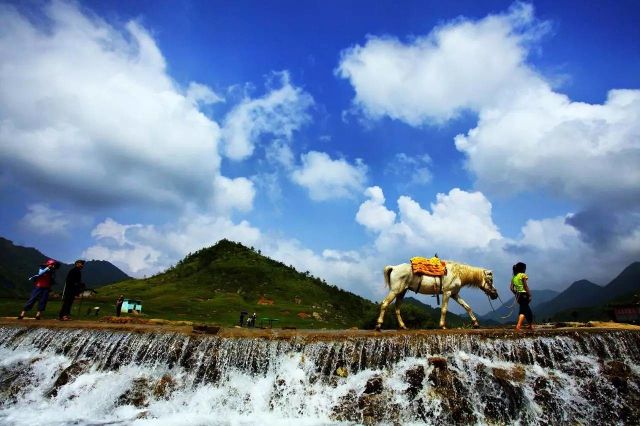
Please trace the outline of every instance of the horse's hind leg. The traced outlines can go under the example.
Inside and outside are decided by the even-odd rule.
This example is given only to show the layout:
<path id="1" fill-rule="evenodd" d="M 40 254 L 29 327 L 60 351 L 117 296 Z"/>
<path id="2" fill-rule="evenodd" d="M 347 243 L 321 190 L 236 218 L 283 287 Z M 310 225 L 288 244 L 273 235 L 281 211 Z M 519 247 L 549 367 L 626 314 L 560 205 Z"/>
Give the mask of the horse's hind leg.
<path id="1" fill-rule="evenodd" d="M 478 328 L 479 324 L 477 319 L 474 314 L 471 308 L 458 294 L 455 295 L 452 295 L 452 298 L 461 306 L 466 310 L 470 317 L 473 323 L 473 328 Z"/>
<path id="2" fill-rule="evenodd" d="M 400 307 L 407 291 L 405 288 L 405 290 L 398 294 L 396 298 L 395 305 L 395 312 L 398 324 L 399 329 L 406 330 L 407 328 L 404 323 L 401 317 L 400 311 Z"/>
<path id="3" fill-rule="evenodd" d="M 380 331 L 383 323 L 385 312 L 389 304 L 396 298 L 397 294 L 395 291 L 391 290 L 381 303 L 381 307 L 375 330 Z"/>

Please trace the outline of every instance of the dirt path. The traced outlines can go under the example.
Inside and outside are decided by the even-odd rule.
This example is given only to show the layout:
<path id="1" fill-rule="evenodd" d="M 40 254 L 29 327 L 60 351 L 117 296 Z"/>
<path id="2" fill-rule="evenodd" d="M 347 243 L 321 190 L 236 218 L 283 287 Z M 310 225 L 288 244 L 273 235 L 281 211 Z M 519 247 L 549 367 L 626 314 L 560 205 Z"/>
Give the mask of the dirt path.
<path id="1" fill-rule="evenodd" d="M 221 337 L 238 338 L 250 338 L 287 339 L 301 338 L 305 340 L 339 340 L 353 338 L 376 337 L 416 336 L 451 334 L 459 334 L 476 335 L 481 338 L 505 338 L 509 339 L 542 335 L 560 335 L 574 333 L 584 333 L 599 332 L 609 330 L 631 330 L 640 332 L 640 326 L 608 322 L 572 323 L 566 323 L 551 325 L 539 325 L 532 331 L 515 332 L 511 326 L 499 328 L 431 330 L 409 330 L 405 331 L 387 330 L 380 332 L 370 330 L 348 329 L 344 330 L 292 329 L 271 329 L 228 327 L 219 327 L 211 325 L 201 326 L 185 321 L 171 321 L 156 319 L 120 318 L 106 317 L 99 321 L 76 320 L 63 322 L 53 319 L 46 319 L 38 321 L 32 318 L 26 318 L 20 321 L 12 317 L 0 318 L 0 327 L 11 326 L 25 326 L 30 327 L 108 330 L 142 333 L 172 333 L 194 334 L 200 327 L 205 334 L 214 334 Z"/>

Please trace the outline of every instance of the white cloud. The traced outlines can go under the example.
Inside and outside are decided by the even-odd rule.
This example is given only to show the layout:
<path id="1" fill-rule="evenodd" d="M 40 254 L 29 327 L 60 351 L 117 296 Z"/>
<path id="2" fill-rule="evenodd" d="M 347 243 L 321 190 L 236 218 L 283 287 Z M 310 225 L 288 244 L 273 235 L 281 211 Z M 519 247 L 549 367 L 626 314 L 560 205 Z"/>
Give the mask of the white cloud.
<path id="1" fill-rule="evenodd" d="M 122 225 L 110 218 L 107 218 L 96 226 L 91 232 L 91 236 L 99 240 L 106 239 L 113 239 L 117 245 L 124 245 L 127 241 L 125 234 L 129 228 L 140 227 L 143 225 Z"/>
<path id="2" fill-rule="evenodd" d="M 329 155 L 322 152 L 311 151 L 301 156 L 302 164 L 291 173 L 291 179 L 297 184 L 307 189 L 312 200 L 322 201 L 334 198 L 341 198 L 350 197 L 361 191 L 366 181 L 367 167 L 360 159 L 356 159 L 355 164 L 350 164 L 344 159 L 331 159 Z"/>
<path id="3" fill-rule="evenodd" d="M 361 205 L 356 218 L 358 222 L 377 234 L 376 247 L 380 252 L 397 253 L 399 248 L 402 252 L 421 250 L 457 253 L 461 250 L 488 249 L 491 242 L 502 238 L 491 216 L 491 204 L 481 192 L 466 192 L 454 187 L 448 194 L 437 194 L 435 203 L 431 203 L 431 212 L 422 208 L 419 203 L 404 194 L 398 200 L 398 216 L 395 222 L 389 220 L 392 212 L 385 207 L 381 189 L 375 186 L 369 194 L 371 198 Z"/>
<path id="4" fill-rule="evenodd" d="M 0 5 L 0 63 L 0 159 L 0 165 L 23 182 L 40 188 L 55 189 L 57 195 L 88 204 L 105 204 L 132 200 L 182 206 L 185 200 L 197 201 L 212 193 L 211 183 L 218 174 L 220 160 L 217 147 L 220 132 L 218 125 L 200 112 L 194 103 L 216 101 L 214 93 L 204 86 L 192 84 L 185 94 L 166 72 L 165 61 L 156 43 L 146 30 L 136 22 L 129 22 L 124 28 L 114 26 L 94 16 L 84 15 L 75 4 L 53 2 L 43 6 L 42 26 L 20 14 L 13 6 Z"/>
<path id="5" fill-rule="evenodd" d="M 232 179 L 222 176 L 218 176 L 214 181 L 215 188 L 213 202 L 216 209 L 221 212 L 227 212 L 233 209 L 245 212 L 251 210 L 253 206 L 253 202 L 255 195 L 255 189 L 252 181 L 243 177 Z"/>
<path id="6" fill-rule="evenodd" d="M 479 192 L 466 192 L 454 187 L 448 194 L 437 194 L 436 203 L 431 204 L 431 212 L 424 209 L 415 201 L 407 196 L 401 196 L 398 200 L 398 221 L 389 222 L 391 212 L 384 207 L 381 188 L 374 187 L 373 198 L 362 204 L 356 220 L 368 228 L 379 233 L 376 244 L 379 251 L 392 251 L 398 247 L 417 248 L 431 248 L 437 250 L 447 249 L 453 250 L 486 248 L 492 240 L 498 240 L 502 237 L 491 217 L 491 203 Z M 367 215 L 365 212 L 371 213 L 374 209 L 381 214 L 377 221 L 371 214 Z"/>
<path id="7" fill-rule="evenodd" d="M 307 93 L 291 84 L 287 72 L 278 73 L 280 80 L 280 87 L 272 90 L 261 98 L 254 99 L 248 98 L 244 100 L 231 111 L 227 115 L 222 129 L 225 155 L 233 160 L 241 160 L 251 156 L 257 143 L 263 135 L 270 135 L 278 139 L 290 140 L 295 132 L 311 119 L 306 111 L 314 104 L 313 98 Z"/>
<path id="8" fill-rule="evenodd" d="M 276 139 L 270 144 L 266 147 L 265 152 L 265 156 L 268 161 L 274 164 L 283 166 L 287 170 L 293 168 L 295 159 L 293 152 L 290 146 L 287 141 L 281 140 Z"/>
<path id="9" fill-rule="evenodd" d="M 224 102 L 224 98 L 223 98 L 211 90 L 208 86 L 194 82 L 190 82 L 186 94 L 187 99 L 195 105 L 200 103 L 206 105 L 222 102 Z"/>
<path id="10" fill-rule="evenodd" d="M 362 203 L 356 215 L 356 221 L 367 228 L 375 232 L 380 232 L 390 227 L 395 221 L 396 216 L 395 212 L 389 210 L 384 206 L 385 200 L 381 187 L 376 186 L 368 188 L 367 189 L 364 194 L 371 198 Z"/>
<path id="11" fill-rule="evenodd" d="M 255 245 L 261 236 L 260 231 L 245 221 L 235 223 L 225 217 L 187 213 L 176 223 L 162 226 L 135 224 L 121 224 L 109 218 L 96 226 L 91 234 L 98 242 L 84 251 L 82 256 L 89 258 L 108 260 L 135 276 L 154 274 L 173 265 L 188 253 L 210 246 L 223 238 L 241 242 L 247 245 Z"/>
<path id="12" fill-rule="evenodd" d="M 336 71 L 337 75 L 350 81 L 355 91 L 354 104 L 366 115 L 372 118 L 387 116 L 417 126 L 432 122 L 441 122 L 456 116 L 462 110 L 467 109 L 476 111 L 488 104 L 494 104 L 528 89 L 529 84 L 538 79 L 523 63 L 528 54 L 527 45 L 545 31 L 546 25 L 535 21 L 532 6 L 517 2 L 507 14 L 489 16 L 476 22 L 460 19 L 434 29 L 429 35 L 415 38 L 406 43 L 389 36 L 369 36 L 364 46 L 356 45 L 342 52 L 340 63 Z"/>
<path id="13" fill-rule="evenodd" d="M 299 271 L 308 271 L 313 275 L 324 279 L 330 284 L 335 284 L 342 288 L 368 298 L 378 299 L 386 292 L 381 268 L 376 260 L 360 252 L 352 250 L 344 251 L 332 249 L 325 249 L 319 254 L 308 248 L 298 241 L 291 239 L 265 239 L 260 243 L 263 253 L 286 264 L 292 265 Z"/>
<path id="14" fill-rule="evenodd" d="M 52 208 L 48 205 L 43 203 L 36 203 L 28 206 L 28 211 L 23 218 L 19 221 L 19 225 L 30 232 L 37 234 L 55 236 L 53 235 L 66 236 L 74 225 L 88 222 L 90 219 L 84 216 L 72 213 L 60 211 Z"/>
<path id="15" fill-rule="evenodd" d="M 488 16 L 481 20 L 457 19 L 434 29 L 430 34 L 403 42 L 391 37 L 370 37 L 363 46 L 355 46 L 344 51 L 337 72 L 339 76 L 349 79 L 355 91 L 354 103 L 369 118 L 392 117 L 414 126 L 443 122 L 456 116 L 459 111 L 468 110 L 478 113 L 479 120 L 475 128 L 454 138 L 457 149 L 466 155 L 466 167 L 475 176 L 477 188 L 487 194 L 512 194 L 530 191 L 538 191 L 575 202 L 587 211 L 606 202 L 614 212 L 637 210 L 640 194 L 640 90 L 610 90 L 604 104 L 576 102 L 554 90 L 551 84 L 528 61 L 529 52 L 549 27 L 548 23 L 537 21 L 531 4 L 515 3 L 507 13 Z"/>
<path id="16" fill-rule="evenodd" d="M 103 245 L 95 245 L 90 247 L 83 252 L 83 257 L 90 259 L 96 259 L 108 261 L 119 267 L 128 274 L 134 276 L 140 276 L 157 272 L 157 266 L 161 253 L 150 246 L 144 245 L 127 244 L 126 246 L 115 248 L 110 248 Z"/>
<path id="17" fill-rule="evenodd" d="M 580 236 L 577 230 L 566 222 L 567 217 L 561 216 L 559 217 L 551 218 L 540 220 L 528 220 L 522 229 L 522 237 L 519 242 L 520 244 L 533 247 L 539 250 L 568 249 L 568 242 L 578 240 Z"/>
<path id="18" fill-rule="evenodd" d="M 619 204 L 635 204 L 640 198 L 640 90 L 611 90 L 605 103 L 601 105 L 572 102 L 566 96 L 555 93 L 547 88 L 542 88 L 525 97 L 514 99 L 512 105 L 483 111 L 477 126 L 465 135 L 458 135 L 455 140 L 457 148 L 467 155 L 467 167 L 477 176 L 477 185 L 485 191 L 510 194 L 533 189 L 541 189 L 553 194 L 589 205 L 597 205 L 605 201 Z"/>

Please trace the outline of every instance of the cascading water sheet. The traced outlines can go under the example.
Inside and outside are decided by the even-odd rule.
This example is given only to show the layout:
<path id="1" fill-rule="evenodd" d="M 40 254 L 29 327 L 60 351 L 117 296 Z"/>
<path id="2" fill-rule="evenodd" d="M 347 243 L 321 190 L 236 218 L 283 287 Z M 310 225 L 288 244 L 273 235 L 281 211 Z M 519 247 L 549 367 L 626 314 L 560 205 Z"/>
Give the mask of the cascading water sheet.
<path id="1" fill-rule="evenodd" d="M 2 327 L 0 331 L 0 423 L 8 425 L 56 425 L 137 424 L 206 425 L 249 424 L 306 425 L 399 423 L 412 424 L 632 424 L 640 418 L 640 333 L 631 331 L 570 332 L 513 338 L 468 334 L 398 335 L 328 339 L 306 339 L 228 338 L 167 333 L 135 333 L 119 331 Z"/>

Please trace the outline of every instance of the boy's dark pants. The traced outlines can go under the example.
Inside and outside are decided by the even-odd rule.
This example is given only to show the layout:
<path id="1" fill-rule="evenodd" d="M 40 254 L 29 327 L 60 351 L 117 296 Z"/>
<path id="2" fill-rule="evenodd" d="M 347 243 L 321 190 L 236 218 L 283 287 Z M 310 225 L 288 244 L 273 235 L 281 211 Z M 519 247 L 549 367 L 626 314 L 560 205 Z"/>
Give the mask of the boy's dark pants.
<path id="1" fill-rule="evenodd" d="M 42 312 L 45 310 L 49 295 L 50 288 L 41 288 L 38 287 L 34 288 L 28 301 L 24 306 L 24 311 L 29 311 L 33 306 L 38 299 L 38 311 Z"/>

